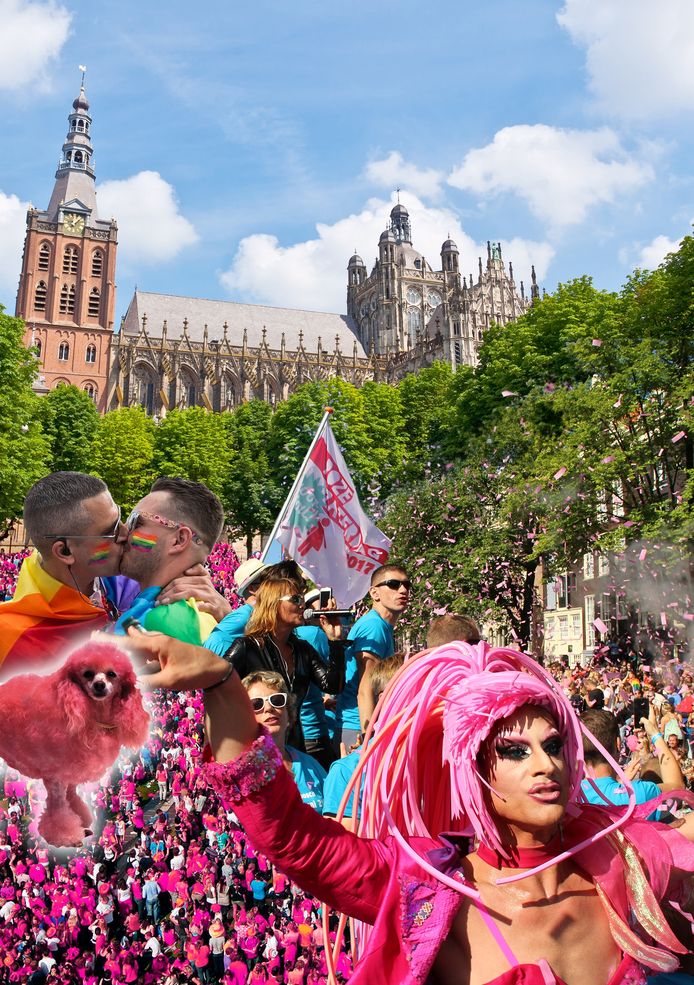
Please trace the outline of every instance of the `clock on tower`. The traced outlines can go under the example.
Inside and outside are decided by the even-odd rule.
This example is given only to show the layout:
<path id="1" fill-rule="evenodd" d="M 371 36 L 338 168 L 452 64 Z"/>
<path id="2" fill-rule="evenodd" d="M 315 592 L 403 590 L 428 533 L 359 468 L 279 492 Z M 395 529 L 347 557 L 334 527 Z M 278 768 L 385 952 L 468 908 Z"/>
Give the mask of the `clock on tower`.
<path id="1" fill-rule="evenodd" d="M 85 223 L 84 216 L 76 213 L 65 212 L 63 218 L 63 226 L 64 232 L 77 235 L 81 235 L 84 231 Z"/>

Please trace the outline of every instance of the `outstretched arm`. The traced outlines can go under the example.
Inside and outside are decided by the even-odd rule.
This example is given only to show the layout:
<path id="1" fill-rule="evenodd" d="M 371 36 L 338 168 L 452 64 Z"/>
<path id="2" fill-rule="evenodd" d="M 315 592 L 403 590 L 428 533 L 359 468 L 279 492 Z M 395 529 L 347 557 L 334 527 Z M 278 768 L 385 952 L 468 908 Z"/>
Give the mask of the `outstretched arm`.
<path id="1" fill-rule="evenodd" d="M 139 679 L 144 691 L 160 688 L 175 690 L 204 690 L 207 734 L 214 759 L 221 764 L 227 763 L 241 755 L 257 738 L 259 730 L 248 695 L 238 675 L 223 658 L 201 647 L 179 641 L 162 634 L 144 633 L 130 627 L 125 645 L 145 661 L 144 670 Z"/>

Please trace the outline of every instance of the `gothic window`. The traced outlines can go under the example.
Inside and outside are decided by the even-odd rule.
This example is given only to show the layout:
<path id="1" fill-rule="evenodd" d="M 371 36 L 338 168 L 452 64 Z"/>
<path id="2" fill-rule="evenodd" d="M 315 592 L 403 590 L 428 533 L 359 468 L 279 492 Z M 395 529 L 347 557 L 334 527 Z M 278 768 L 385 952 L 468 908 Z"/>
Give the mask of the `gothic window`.
<path id="1" fill-rule="evenodd" d="M 47 289 L 47 284 L 43 281 L 39 281 L 37 285 L 36 285 L 34 301 L 34 307 L 36 311 L 46 311 Z"/>
<path id="2" fill-rule="evenodd" d="M 45 271 L 49 270 L 50 252 L 51 252 L 50 245 L 45 242 L 40 245 L 38 260 L 38 269 Z"/>
<path id="3" fill-rule="evenodd" d="M 96 401 L 97 394 L 97 390 L 94 384 L 89 382 L 84 385 L 83 390 L 92 400 Z"/>
<path id="4" fill-rule="evenodd" d="M 79 250 L 74 246 L 70 245 L 65 249 L 63 259 L 63 273 L 68 274 L 77 274 L 78 268 Z"/>
<path id="5" fill-rule="evenodd" d="M 417 270 L 421 269 L 421 260 L 417 258 L 414 261 L 414 265 Z"/>
<path id="6" fill-rule="evenodd" d="M 461 332 L 460 331 L 460 323 L 458 322 L 454 322 L 454 335 L 459 336 L 460 336 Z"/>
<path id="7" fill-rule="evenodd" d="M 90 291 L 88 303 L 88 315 L 94 317 L 98 317 L 100 305 L 100 291 L 95 287 Z"/>
<path id="8" fill-rule="evenodd" d="M 103 265 L 103 255 L 102 251 L 97 249 L 93 252 L 92 257 L 91 275 L 95 277 L 99 277 L 102 275 Z"/>
<path id="9" fill-rule="evenodd" d="M 414 342 L 419 336 L 421 325 L 421 311 L 417 308 L 410 308 L 408 311 L 408 331 L 410 335 L 410 339 Z"/>
<path id="10" fill-rule="evenodd" d="M 68 361 L 69 357 L 69 342 L 61 342 L 59 346 L 59 350 L 58 357 L 59 361 Z"/>
<path id="11" fill-rule="evenodd" d="M 85 129 L 85 125 L 84 120 L 80 119 L 77 123 L 77 129 L 79 130 L 83 130 Z"/>
<path id="12" fill-rule="evenodd" d="M 96 346 L 92 344 L 87 346 L 85 354 L 85 361 L 88 363 L 96 363 Z"/>
<path id="13" fill-rule="evenodd" d="M 65 284 L 61 289 L 59 308 L 60 314 L 74 314 L 75 308 L 75 300 L 76 290 L 74 285 L 69 285 Z"/>
<path id="14" fill-rule="evenodd" d="M 77 126 L 77 122 L 74 118 L 71 122 L 71 130 L 75 130 Z"/>
<path id="15" fill-rule="evenodd" d="M 454 344 L 455 359 L 456 365 L 460 365 L 462 361 L 461 346 L 460 342 L 456 341 Z"/>
<path id="16" fill-rule="evenodd" d="M 76 151 L 74 155 L 74 162 L 76 163 L 80 163 L 80 165 L 83 161 L 83 155 L 81 151 Z"/>
<path id="17" fill-rule="evenodd" d="M 36 348 L 38 356 L 40 357 L 42 352 L 42 343 L 41 339 L 36 339 L 34 343 L 34 347 Z"/>

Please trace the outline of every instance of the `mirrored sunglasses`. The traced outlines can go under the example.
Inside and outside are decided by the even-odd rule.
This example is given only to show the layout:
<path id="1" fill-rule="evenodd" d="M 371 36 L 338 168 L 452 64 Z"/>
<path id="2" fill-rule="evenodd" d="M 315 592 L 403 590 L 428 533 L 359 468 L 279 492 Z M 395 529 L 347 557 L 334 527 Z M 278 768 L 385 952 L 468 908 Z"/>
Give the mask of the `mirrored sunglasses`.
<path id="1" fill-rule="evenodd" d="M 288 695 L 283 692 L 276 692 L 263 697 L 255 697 L 251 699 L 251 703 L 253 710 L 257 713 L 263 711 L 266 701 L 272 708 L 279 709 L 284 708 L 287 704 Z"/>
<path id="2" fill-rule="evenodd" d="M 278 601 L 284 601 L 289 602 L 297 606 L 304 606 L 304 599 L 302 595 L 296 594 L 286 595 L 280 597 Z"/>
<path id="3" fill-rule="evenodd" d="M 45 535 L 46 539 L 55 541 L 62 540 L 88 539 L 115 540 L 118 538 L 122 521 L 122 512 L 119 507 L 118 516 L 114 526 L 104 533 L 83 534 L 79 535 L 71 534 L 67 533 L 63 534 L 49 534 Z"/>

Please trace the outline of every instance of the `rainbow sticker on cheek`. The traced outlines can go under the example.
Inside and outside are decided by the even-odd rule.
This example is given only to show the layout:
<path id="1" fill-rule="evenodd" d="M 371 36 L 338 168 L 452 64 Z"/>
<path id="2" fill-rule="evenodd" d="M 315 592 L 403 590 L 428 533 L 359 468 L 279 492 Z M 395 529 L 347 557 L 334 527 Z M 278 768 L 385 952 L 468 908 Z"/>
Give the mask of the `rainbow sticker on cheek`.
<path id="1" fill-rule="evenodd" d="M 90 556 L 88 563 L 96 565 L 104 563 L 108 559 L 110 551 L 110 541 L 101 541 L 96 547 Z"/>
<path id="2" fill-rule="evenodd" d="M 130 544 L 131 548 L 142 552 L 147 552 L 151 551 L 158 541 L 158 537 L 155 535 L 148 535 L 136 533 L 132 534 Z"/>

